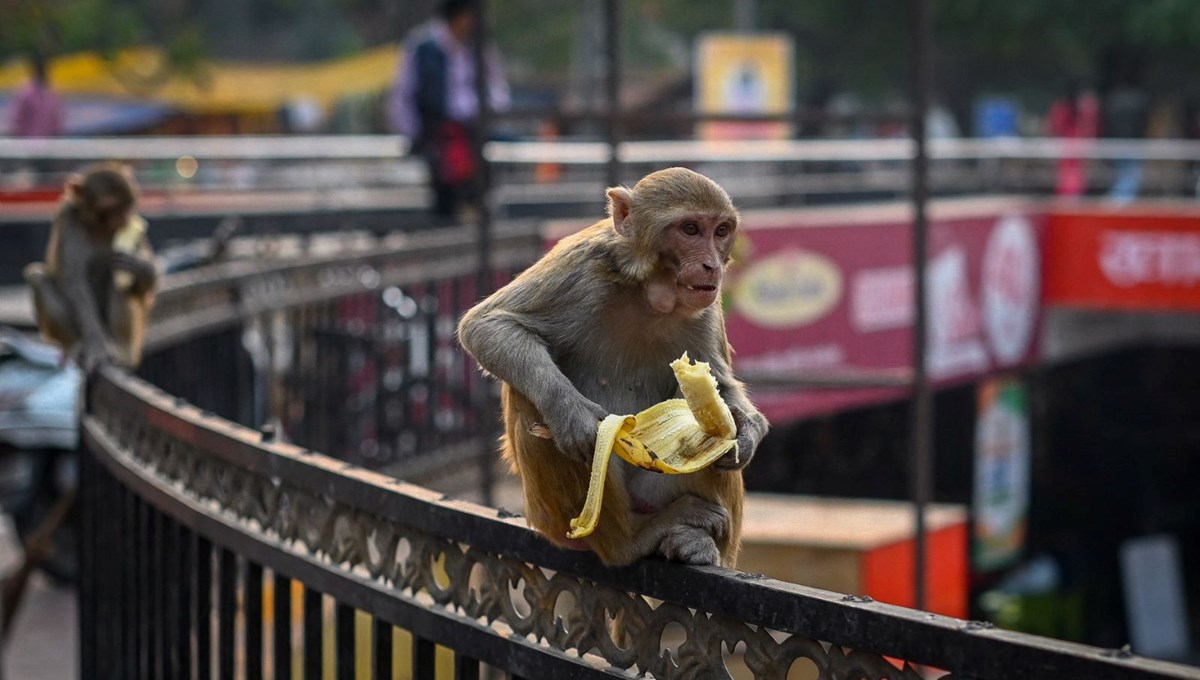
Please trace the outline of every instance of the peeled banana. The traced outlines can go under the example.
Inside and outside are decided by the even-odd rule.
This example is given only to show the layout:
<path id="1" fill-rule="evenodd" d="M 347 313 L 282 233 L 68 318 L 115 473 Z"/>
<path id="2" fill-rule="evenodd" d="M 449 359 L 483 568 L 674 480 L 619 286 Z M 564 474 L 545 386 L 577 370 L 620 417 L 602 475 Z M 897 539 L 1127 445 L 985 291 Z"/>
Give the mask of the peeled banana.
<path id="1" fill-rule="evenodd" d="M 112 248 L 117 251 L 129 253 L 136 253 L 147 231 L 147 223 L 140 215 L 132 214 L 124 227 L 118 230 L 112 241 Z M 114 286 L 120 291 L 127 291 L 133 286 L 134 278 L 132 273 L 124 270 L 120 270 L 113 273 Z"/>
<path id="2" fill-rule="evenodd" d="M 731 411 L 718 394 L 716 381 L 707 362 L 691 362 L 686 351 L 681 357 L 670 364 L 689 407 L 703 430 L 712 437 L 731 438 L 736 437 L 736 427 Z"/>
<path id="3" fill-rule="evenodd" d="M 650 407 L 636 415 L 609 415 L 599 424 L 587 497 L 580 516 L 572 520 L 568 538 L 582 538 L 592 533 L 598 521 L 611 454 L 615 453 L 627 462 L 645 469 L 668 474 L 691 473 L 707 467 L 730 451 L 737 452 L 736 427 L 728 407 L 721 399 L 708 364 L 704 362 L 691 363 L 686 353 L 671 365 L 685 398 L 668 400 Z"/>

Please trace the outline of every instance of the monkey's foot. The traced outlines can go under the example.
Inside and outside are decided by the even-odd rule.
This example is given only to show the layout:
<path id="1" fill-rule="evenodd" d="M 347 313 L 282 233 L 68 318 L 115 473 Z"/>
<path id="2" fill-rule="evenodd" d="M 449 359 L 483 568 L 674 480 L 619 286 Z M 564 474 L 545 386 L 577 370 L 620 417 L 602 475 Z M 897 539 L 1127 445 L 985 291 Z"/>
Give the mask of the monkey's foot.
<path id="1" fill-rule="evenodd" d="M 667 532 L 659 546 L 659 553 L 668 560 L 696 566 L 715 565 L 720 564 L 720 553 L 712 536 L 702 530 L 688 526 L 678 526 Z"/>

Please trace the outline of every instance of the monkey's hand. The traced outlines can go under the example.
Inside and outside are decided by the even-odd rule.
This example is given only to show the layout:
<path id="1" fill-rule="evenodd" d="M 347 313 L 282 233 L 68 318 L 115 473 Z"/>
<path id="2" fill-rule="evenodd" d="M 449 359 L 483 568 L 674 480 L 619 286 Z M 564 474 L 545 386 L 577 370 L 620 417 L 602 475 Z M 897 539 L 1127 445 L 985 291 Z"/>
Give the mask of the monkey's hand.
<path id="1" fill-rule="evenodd" d="M 137 289 L 143 291 L 153 289 L 157 281 L 157 270 L 152 262 L 132 254 L 120 251 L 114 251 L 111 256 L 111 265 L 114 270 L 121 270 L 129 272 L 135 277 Z"/>
<path id="2" fill-rule="evenodd" d="M 747 466 L 755 454 L 758 445 L 768 430 L 766 418 L 756 411 L 749 412 L 738 406 L 730 406 L 730 411 L 733 416 L 737 431 L 737 449 L 720 458 L 713 466 L 719 471 L 731 471 L 740 470 Z"/>
<path id="3" fill-rule="evenodd" d="M 107 340 L 102 337 L 90 337 L 81 341 L 78 347 L 76 358 L 78 365 L 85 375 L 90 375 L 102 365 L 113 361 L 115 354 Z"/>
<path id="4" fill-rule="evenodd" d="M 544 417 L 555 442 L 564 455 L 572 460 L 590 465 L 593 457 L 599 422 L 608 415 L 607 411 L 599 405 L 579 395 L 573 402 L 552 404 L 549 408 L 543 410 Z"/>

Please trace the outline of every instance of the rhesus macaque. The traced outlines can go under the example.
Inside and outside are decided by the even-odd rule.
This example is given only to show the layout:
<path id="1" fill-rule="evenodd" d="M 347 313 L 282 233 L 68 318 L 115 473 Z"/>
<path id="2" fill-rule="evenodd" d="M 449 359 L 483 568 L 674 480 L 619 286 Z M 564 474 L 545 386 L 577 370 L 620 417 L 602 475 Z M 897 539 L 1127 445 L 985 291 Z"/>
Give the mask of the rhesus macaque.
<path id="1" fill-rule="evenodd" d="M 744 493 L 741 470 L 750 460 L 769 426 L 733 375 L 719 292 L 740 217 L 725 191 L 712 180 L 684 168 L 671 168 L 647 175 L 631 189 L 618 187 L 607 190 L 609 218 L 565 239 L 517 278 L 470 310 L 459 323 L 459 340 L 485 371 L 502 380 L 503 454 L 522 479 L 528 522 L 559 546 L 593 550 L 606 565 L 624 565 L 654 553 L 682 563 L 734 565 L 739 547 Z M 709 362 L 720 392 L 735 417 L 739 456 L 731 452 L 708 468 L 692 474 L 665 475 L 637 468 L 615 458 L 609 468 L 599 522 L 594 534 L 574 542 L 566 538 L 570 520 L 579 514 L 585 499 L 598 422 L 610 413 L 635 413 L 680 393 L 669 363 L 686 351 L 696 360 Z M 552 440 L 536 436 L 529 428 L 550 430 Z"/>
<path id="2" fill-rule="evenodd" d="M 157 274 L 143 219 L 134 213 L 138 190 L 129 168 L 116 164 L 96 164 L 69 178 L 52 225 L 44 263 L 31 263 L 23 272 L 32 292 L 38 326 L 44 336 L 77 356 L 80 366 L 89 372 L 102 362 L 113 361 L 132 367 L 139 364 L 148 314 L 153 303 Z"/>

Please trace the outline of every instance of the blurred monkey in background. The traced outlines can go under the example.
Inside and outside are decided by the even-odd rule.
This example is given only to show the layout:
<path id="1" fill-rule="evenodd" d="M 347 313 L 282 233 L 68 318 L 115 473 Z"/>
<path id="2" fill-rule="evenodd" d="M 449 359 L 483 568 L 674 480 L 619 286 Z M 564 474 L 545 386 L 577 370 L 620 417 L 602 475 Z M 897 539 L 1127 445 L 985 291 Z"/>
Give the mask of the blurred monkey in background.
<path id="1" fill-rule="evenodd" d="M 38 327 L 44 336 L 75 356 L 83 369 L 90 372 L 100 364 L 113 361 L 132 368 L 140 363 L 148 315 L 153 304 L 157 274 L 144 220 L 136 214 L 137 186 L 130 169 L 122 164 L 96 164 L 69 178 L 53 221 L 44 262 L 32 263 L 23 272 L 32 293 Z"/>

